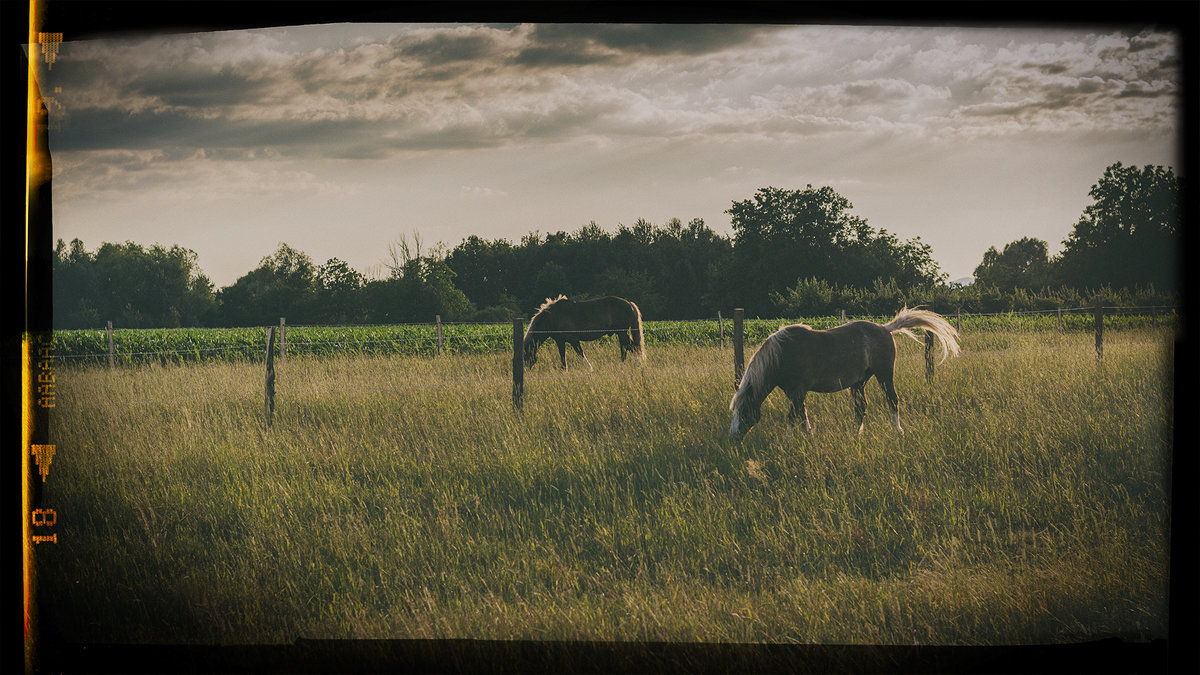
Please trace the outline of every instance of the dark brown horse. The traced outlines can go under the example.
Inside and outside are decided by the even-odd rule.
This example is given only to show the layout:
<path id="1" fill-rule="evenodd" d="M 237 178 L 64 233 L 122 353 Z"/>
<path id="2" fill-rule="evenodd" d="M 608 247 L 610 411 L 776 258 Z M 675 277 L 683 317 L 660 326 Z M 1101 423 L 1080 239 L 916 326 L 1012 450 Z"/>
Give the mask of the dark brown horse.
<path id="1" fill-rule="evenodd" d="M 531 368 L 537 361 L 537 351 L 542 342 L 552 339 L 557 343 L 561 367 L 566 370 L 566 346 L 570 344 L 591 368 L 579 342 L 596 340 L 607 335 L 616 335 L 620 344 L 621 360 L 625 361 L 627 352 L 631 352 L 643 363 L 645 356 L 641 314 L 636 304 L 618 297 L 610 296 L 576 302 L 561 295 L 554 299 L 547 299 L 531 320 L 523 341 L 525 368 Z"/>
<path id="2" fill-rule="evenodd" d="M 960 351 L 955 328 L 939 315 L 927 310 L 903 308 L 889 323 L 882 325 L 867 321 L 855 321 L 827 330 L 815 330 L 801 323 L 782 327 L 766 339 L 751 361 L 730 404 L 733 415 L 729 434 L 734 437 L 743 437 L 760 418 L 762 401 L 777 387 L 782 389 L 792 402 L 788 421 L 803 420 L 807 432 L 813 430 L 804 405 L 808 391 L 829 393 L 851 388 L 858 430 L 862 430 L 866 404 L 864 386 L 873 375 L 884 391 L 897 430 L 902 433 L 898 411 L 898 399 L 893 382 L 896 347 L 892 333 L 899 332 L 921 342 L 908 328 L 922 328 L 931 332 L 941 343 L 943 361 L 949 356 L 957 356 Z"/>

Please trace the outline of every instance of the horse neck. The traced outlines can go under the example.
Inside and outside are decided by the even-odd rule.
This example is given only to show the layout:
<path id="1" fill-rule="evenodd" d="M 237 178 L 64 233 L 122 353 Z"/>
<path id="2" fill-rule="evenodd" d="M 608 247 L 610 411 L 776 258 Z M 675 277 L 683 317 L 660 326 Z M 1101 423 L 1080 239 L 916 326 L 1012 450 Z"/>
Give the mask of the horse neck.
<path id="1" fill-rule="evenodd" d="M 747 406 L 760 406 L 770 392 L 774 389 L 773 375 L 760 366 L 755 368 L 753 360 L 742 378 L 735 396 L 735 409 L 741 409 Z"/>
<path id="2" fill-rule="evenodd" d="M 529 328 L 527 332 L 527 338 L 531 337 L 539 341 L 544 341 L 548 336 L 544 334 L 538 335 L 534 335 L 534 331 L 552 331 L 556 329 L 556 316 L 550 313 L 549 308 L 542 310 L 531 319 Z"/>
<path id="3" fill-rule="evenodd" d="M 744 399 L 761 403 L 776 386 L 779 371 L 781 364 L 783 346 L 778 332 L 768 337 L 763 345 L 750 361 L 739 385 L 738 394 Z"/>

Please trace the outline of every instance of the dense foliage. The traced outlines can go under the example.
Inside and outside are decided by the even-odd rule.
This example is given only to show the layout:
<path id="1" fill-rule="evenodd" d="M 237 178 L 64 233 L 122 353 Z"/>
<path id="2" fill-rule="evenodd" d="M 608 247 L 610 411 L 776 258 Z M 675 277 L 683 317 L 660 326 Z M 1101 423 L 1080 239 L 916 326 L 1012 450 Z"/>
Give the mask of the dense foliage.
<path id="1" fill-rule="evenodd" d="M 59 240 L 54 263 L 54 307 L 56 328 L 101 328 L 109 319 L 122 328 L 263 325 L 283 317 L 295 324 L 368 324 L 428 322 L 437 314 L 445 321 L 498 321 L 529 316 L 544 298 L 564 294 L 578 299 L 614 294 L 637 301 L 645 317 L 658 320 L 700 318 L 741 306 L 751 316 L 889 313 L 902 305 L 928 304 L 970 312 L 1021 311 L 1087 305 L 1096 294 L 1117 298 L 1113 304 L 1171 304 L 1178 286 L 1180 182 L 1168 167 L 1132 168 L 1116 163 L 1089 192 L 1094 200 L 1084 211 L 1059 256 L 1050 259 L 1046 242 L 1028 236 L 985 253 L 970 286 L 947 285 L 929 246 L 916 238 L 905 241 L 851 213 L 852 203 L 829 187 L 790 190 L 768 187 L 730 206 L 732 238 L 716 233 L 700 219 L 654 224 L 641 219 L 610 234 L 593 221 L 573 232 L 530 232 L 517 243 L 471 235 L 449 251 L 442 244 L 423 252 L 419 236 L 391 244 L 383 277 L 369 278 L 335 257 L 320 265 L 285 243 L 232 285 L 217 290 L 199 269 L 196 254 L 184 248 L 105 243 L 93 254 L 77 238 L 68 245 Z"/>
<path id="2" fill-rule="evenodd" d="M 455 272 L 457 284 L 489 319 L 525 316 L 546 298 L 562 294 L 578 298 L 614 295 L 635 299 L 644 315 L 659 318 L 692 318 L 713 313 L 722 279 L 717 269 L 730 255 L 731 243 L 697 219 L 685 224 L 674 218 L 661 227 L 640 219 L 632 227 L 620 226 L 615 234 L 609 234 L 593 221 L 573 233 L 529 234 L 516 246 L 503 239 L 488 241 L 472 235 L 449 253 L 445 263 Z"/>
<path id="3" fill-rule="evenodd" d="M 103 326 L 109 319 L 116 325 L 130 328 L 195 326 L 210 325 L 217 318 L 218 304 L 211 281 L 200 272 L 195 252 L 176 246 L 167 249 L 157 244 L 148 249 L 131 242 L 123 244 L 106 243 L 90 254 L 79 239 L 74 239 L 69 246 L 59 239 L 52 264 L 55 326 L 70 328 Z"/>
<path id="4" fill-rule="evenodd" d="M 1064 242 L 1065 248 L 1059 261 L 1061 280 L 1075 285 L 1092 286 L 1108 283 L 1118 287 L 1149 282 L 1165 288 L 1177 283 L 1177 253 L 1180 249 L 1179 223 L 1181 182 L 1170 169 L 1159 166 L 1127 167 L 1117 163 L 1106 169 L 1105 174 L 1089 193 L 1095 202 L 1086 207 L 1070 236 Z"/>
<path id="5" fill-rule="evenodd" d="M 810 184 L 805 190 L 783 190 L 770 187 L 758 190 L 753 199 L 735 202 L 729 212 L 735 236 L 730 281 L 732 301 L 741 303 L 752 313 L 770 311 L 769 295 L 794 283 L 797 278 L 813 277 L 862 289 L 877 281 L 891 280 L 906 288 L 931 285 L 944 279 L 932 257 L 932 248 L 918 239 L 904 242 L 883 230 L 875 231 L 861 218 L 850 214 L 851 203 L 827 186 L 815 190 Z"/>
<path id="6" fill-rule="evenodd" d="M 1161 307 L 1175 304 L 1175 296 L 1151 285 L 1117 289 L 1107 286 L 1082 292 L 1070 287 L 1004 288 L 992 283 L 978 282 L 964 286 L 958 284 L 903 287 L 893 281 L 876 281 L 864 288 L 834 284 L 814 277 L 800 280 L 784 291 L 772 295 L 773 305 L 781 316 L 813 316 L 834 315 L 844 310 L 849 315 L 889 316 L 902 306 L 926 306 L 942 313 L 988 314 L 1014 312 L 1034 312 L 1061 309 L 1068 310 L 1092 307 L 1097 299 L 1106 307 Z"/>

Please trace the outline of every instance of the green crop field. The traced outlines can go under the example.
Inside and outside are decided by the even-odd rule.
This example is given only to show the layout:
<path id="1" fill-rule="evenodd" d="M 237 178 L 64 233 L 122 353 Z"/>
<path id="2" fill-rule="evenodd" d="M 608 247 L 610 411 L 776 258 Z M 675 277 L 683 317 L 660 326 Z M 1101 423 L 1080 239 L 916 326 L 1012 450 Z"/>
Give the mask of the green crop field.
<path id="1" fill-rule="evenodd" d="M 121 329 L 113 330 L 112 347 L 114 365 L 127 365 L 262 360 L 265 354 L 267 327 L 235 328 Z M 323 356 L 346 355 L 433 355 L 438 353 L 437 329 L 433 323 L 365 326 L 287 326 L 284 335 L 288 355 Z M 733 338 L 733 321 L 727 316 L 721 325 L 716 319 L 688 321 L 647 321 L 644 326 L 646 343 L 652 346 L 678 344 L 719 345 L 723 333 L 727 342 Z M 442 326 L 441 352 L 445 354 L 477 354 L 511 350 L 512 324 L 446 324 Z M 61 330 L 54 333 L 56 356 L 70 365 L 107 363 L 109 351 L 108 331 L 102 330 Z M 1059 330 L 1059 319 L 1053 312 L 949 317 L 966 331 Z M 812 317 L 791 319 L 746 319 L 744 328 L 747 344 L 756 345 L 782 324 L 798 322 L 825 329 L 841 323 L 840 317 Z M 1142 313 L 1110 312 L 1105 324 L 1116 329 L 1173 325 L 1179 319 L 1173 311 L 1158 316 Z M 1089 312 L 1064 312 L 1061 327 L 1068 331 L 1094 331 L 1093 315 Z M 892 317 L 850 317 L 885 322 Z"/>
<path id="2" fill-rule="evenodd" d="M 496 346 L 441 355 L 298 349 L 277 367 L 275 424 L 263 424 L 261 353 L 241 359 L 133 360 L 111 370 L 104 359 L 61 360 L 50 434 L 58 451 L 45 486 L 45 503 L 57 511 L 58 545 L 38 547 L 40 620 L 70 642 L 289 643 L 298 638 L 464 638 L 872 644 L 1015 644 L 1166 637 L 1170 511 L 1166 491 L 1173 425 L 1172 330 L 1124 324 L 1106 332 L 1102 364 L 1083 317 L 1061 334 L 1053 316 L 1011 326 L 964 323 L 964 354 L 941 365 L 927 384 L 921 346 L 901 337 L 896 379 L 905 434 L 894 431 L 877 385 L 869 385 L 866 431 L 854 435 L 850 393 L 810 395 L 811 437 L 786 426 L 786 398 L 769 397 L 761 424 L 740 442 L 727 438 L 733 350 L 718 346 L 715 322 L 647 333 L 648 362 L 620 364 L 612 340 L 586 348 L 593 372 L 572 354 L 565 374 L 544 360 L 527 375 L 522 413 L 511 406 L 511 326 L 462 328 L 497 331 Z M 290 345 L 337 342 L 335 333 L 288 328 Z M 747 322 L 751 345 L 782 322 Z M 261 351 L 265 330 L 253 329 L 244 342 Z"/>

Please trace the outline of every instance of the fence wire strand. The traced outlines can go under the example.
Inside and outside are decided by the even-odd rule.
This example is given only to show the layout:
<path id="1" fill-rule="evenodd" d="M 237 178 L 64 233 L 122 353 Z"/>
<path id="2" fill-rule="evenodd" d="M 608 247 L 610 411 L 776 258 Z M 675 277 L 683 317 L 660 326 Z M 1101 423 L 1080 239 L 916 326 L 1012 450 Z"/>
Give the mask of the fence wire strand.
<path id="1" fill-rule="evenodd" d="M 393 345 L 445 341 L 478 342 L 496 341 L 508 343 L 512 334 L 504 331 L 471 335 L 418 336 L 409 338 L 392 338 L 361 340 L 331 340 L 286 342 L 286 351 L 291 354 L 333 345 L 343 347 L 353 344 L 368 345 Z M 704 368 L 664 369 L 642 366 L 632 372 L 595 372 L 532 376 L 526 376 L 524 382 L 549 382 L 596 378 L 631 378 L 666 375 L 673 376 L 716 373 L 731 370 L 732 364 Z M 277 394 L 354 392 L 359 391 L 393 391 L 478 384 L 510 383 L 510 377 L 452 380 L 400 385 L 295 388 L 276 389 Z M 726 339 L 732 340 L 732 319 L 725 317 L 707 319 L 663 322 L 651 327 L 643 327 L 643 333 L 665 333 L 699 325 L 709 327 L 705 334 L 697 334 L 682 342 L 710 343 L 724 342 L 717 335 L 719 322 L 729 322 L 730 335 Z M 166 399 L 74 405 L 78 408 L 109 408 L 125 406 L 160 405 L 186 402 L 226 400 L 262 396 L 262 391 L 231 394 L 179 397 Z M 227 347 L 208 347 L 157 351 L 113 352 L 112 357 L 127 360 L 135 356 L 157 356 L 222 352 L 263 350 L 259 345 L 234 345 Z M 942 315 L 948 320 L 979 317 L 1010 317 L 1041 314 L 1095 312 L 1096 306 L 1010 312 Z M 1079 349 L 1074 344 L 1014 349 L 986 350 L 980 354 L 1003 353 L 1007 354 L 1038 353 Z M 1142 306 L 1138 307 L 1101 307 L 1105 312 L 1131 313 L 1149 310 L 1179 310 L 1171 306 Z M 59 359 L 104 359 L 109 353 L 54 355 Z M 841 317 L 804 319 L 811 325 L 841 324 Z M 534 331 L 539 334 L 574 333 L 615 333 L 609 329 L 583 331 Z M 897 363 L 924 360 L 922 355 L 905 354 L 897 357 Z M 756 323 L 786 323 L 786 319 L 770 320 L 751 319 Z M 760 343 L 747 335 L 744 344 L 751 347 Z M 492 325 L 460 323 L 441 323 L 443 327 L 457 325 Z M 399 324 L 405 326 L 420 326 L 431 327 L 436 324 Z M 352 354 L 365 354 L 366 350 L 360 349 Z M 303 328 L 307 326 L 293 325 L 288 328 Z M 847 315 L 846 321 L 854 320 Z"/>

